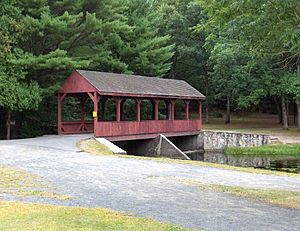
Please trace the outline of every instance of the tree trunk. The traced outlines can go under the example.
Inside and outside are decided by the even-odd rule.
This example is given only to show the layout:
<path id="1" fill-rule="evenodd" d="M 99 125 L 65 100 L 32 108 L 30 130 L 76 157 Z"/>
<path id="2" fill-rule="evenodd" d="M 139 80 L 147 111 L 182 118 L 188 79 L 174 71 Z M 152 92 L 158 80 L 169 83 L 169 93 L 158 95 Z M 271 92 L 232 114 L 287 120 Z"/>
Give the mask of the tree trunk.
<path id="1" fill-rule="evenodd" d="M 297 111 L 297 107 L 296 100 L 293 104 L 293 123 L 295 126 L 296 123 L 296 119 L 297 113 L 296 109 Z"/>
<path id="2" fill-rule="evenodd" d="M 208 80 L 208 76 L 206 73 L 205 78 L 205 87 L 206 101 L 205 100 L 206 109 L 205 122 L 208 123 L 209 121 L 209 104 L 208 99 L 209 89 Z"/>
<path id="3" fill-rule="evenodd" d="M 287 121 L 288 127 L 290 123 L 289 122 L 289 116 L 290 112 L 289 107 L 289 103 L 287 100 L 286 105 L 286 111 L 287 117 Z"/>
<path id="4" fill-rule="evenodd" d="M 11 129 L 11 112 L 9 109 L 7 112 L 6 129 L 7 128 L 6 138 L 8 141 L 11 137 L 10 133 Z"/>
<path id="5" fill-rule="evenodd" d="M 177 59 L 177 55 L 175 52 L 175 55 L 173 57 L 171 69 L 170 76 L 171 79 L 176 79 L 176 73 Z"/>
<path id="6" fill-rule="evenodd" d="M 300 98 L 298 98 L 296 99 L 297 111 L 297 115 L 298 113 L 297 117 L 298 123 L 297 121 L 298 125 L 298 129 L 300 132 Z M 300 64 L 298 64 L 297 67 L 297 72 L 299 78 L 300 76 Z"/>
<path id="7" fill-rule="evenodd" d="M 280 124 L 282 124 L 282 111 L 281 106 L 277 99 L 278 98 L 274 98 L 276 108 L 279 121 Z"/>
<path id="8" fill-rule="evenodd" d="M 230 119 L 231 121 L 230 116 L 230 97 L 228 94 L 227 98 L 226 111 L 226 117 L 225 122 L 226 124 L 230 123 Z"/>
<path id="9" fill-rule="evenodd" d="M 286 108 L 285 99 L 284 95 L 282 93 L 281 97 L 282 111 L 283 128 L 285 129 L 288 129 L 288 125 L 287 112 Z"/>
<path id="10" fill-rule="evenodd" d="M 300 132 L 300 99 L 298 99 L 300 98 L 296 99 L 297 111 L 297 119 L 298 123 L 297 121 L 298 125 L 298 129 Z"/>

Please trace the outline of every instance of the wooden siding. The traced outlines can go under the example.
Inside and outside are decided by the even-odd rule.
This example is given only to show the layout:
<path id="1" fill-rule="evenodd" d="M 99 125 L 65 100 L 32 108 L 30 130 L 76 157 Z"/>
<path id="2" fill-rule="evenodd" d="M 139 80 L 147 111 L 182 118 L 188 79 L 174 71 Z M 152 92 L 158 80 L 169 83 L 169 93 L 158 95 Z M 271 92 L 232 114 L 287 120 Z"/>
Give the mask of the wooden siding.
<path id="1" fill-rule="evenodd" d="M 105 122 L 105 121 L 98 122 L 98 125 L 94 132 L 95 132 L 95 136 L 100 137 L 110 137 L 121 136 L 136 135 L 151 134 L 155 134 L 173 132 L 182 132 L 201 131 L 201 120 L 150 120 L 148 121 L 123 121 L 119 122 L 113 121 L 109 121 Z"/>
<path id="2" fill-rule="evenodd" d="M 83 123 L 80 121 L 63 121 L 62 124 L 62 129 L 61 134 L 69 134 L 86 133 L 90 133 L 94 132 L 94 122 L 92 121 L 86 121 Z"/>
<path id="3" fill-rule="evenodd" d="M 78 73 L 77 72 L 73 72 L 71 76 L 68 78 L 66 80 L 59 90 L 58 89 L 58 93 L 83 93 L 92 92 L 96 91 L 96 88 L 93 86 L 84 78 Z"/>

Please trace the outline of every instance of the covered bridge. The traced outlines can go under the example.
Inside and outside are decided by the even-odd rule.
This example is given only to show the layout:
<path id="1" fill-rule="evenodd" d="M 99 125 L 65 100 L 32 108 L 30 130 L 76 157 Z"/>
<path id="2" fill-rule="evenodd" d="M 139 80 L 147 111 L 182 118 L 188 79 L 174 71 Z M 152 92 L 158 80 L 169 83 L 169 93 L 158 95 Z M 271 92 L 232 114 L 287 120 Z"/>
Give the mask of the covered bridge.
<path id="1" fill-rule="evenodd" d="M 91 133 L 98 137 L 105 137 L 111 140 L 117 140 L 145 138 L 152 138 L 159 134 L 163 134 L 167 136 L 190 135 L 199 133 L 202 127 L 201 116 L 201 106 L 205 96 L 183 80 L 168 79 L 120 74 L 79 70 L 76 70 L 69 76 L 58 91 L 58 134 Z M 80 101 L 81 119 L 78 121 L 62 121 L 62 103 L 68 96 L 75 97 Z M 124 104 L 128 99 L 134 100 L 135 120 L 127 121 L 124 117 Z M 115 121 L 107 121 L 105 117 L 106 103 L 109 99 L 113 99 L 115 107 Z M 142 102 L 146 100 L 151 101 L 151 119 L 142 120 L 141 115 Z M 93 109 L 89 113 L 93 114 L 93 120 L 86 120 L 84 107 L 85 103 L 89 97 L 93 103 Z M 175 119 L 175 106 L 177 100 L 182 100 L 183 104 L 182 110 L 184 117 L 179 119 Z M 197 106 L 196 113 L 193 113 L 193 119 L 190 115 L 190 105 Z M 159 107 L 163 101 L 164 109 L 159 112 Z M 164 116 L 159 115 L 164 114 Z"/>

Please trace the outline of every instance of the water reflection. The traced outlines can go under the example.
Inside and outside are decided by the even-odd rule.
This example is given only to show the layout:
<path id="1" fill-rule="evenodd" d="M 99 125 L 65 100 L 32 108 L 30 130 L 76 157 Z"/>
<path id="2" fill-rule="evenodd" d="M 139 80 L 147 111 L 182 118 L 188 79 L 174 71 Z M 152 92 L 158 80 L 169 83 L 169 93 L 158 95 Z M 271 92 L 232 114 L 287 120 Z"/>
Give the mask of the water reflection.
<path id="1" fill-rule="evenodd" d="M 300 173 L 300 157 L 286 156 L 274 156 L 270 155 L 266 156 L 267 155 L 261 156 L 257 155 L 253 156 L 254 155 L 225 155 L 223 152 L 207 151 L 203 155 L 203 161 L 222 164 L 226 164 L 234 166 L 248 167 L 252 167 L 268 169 L 273 170 L 289 172 Z"/>

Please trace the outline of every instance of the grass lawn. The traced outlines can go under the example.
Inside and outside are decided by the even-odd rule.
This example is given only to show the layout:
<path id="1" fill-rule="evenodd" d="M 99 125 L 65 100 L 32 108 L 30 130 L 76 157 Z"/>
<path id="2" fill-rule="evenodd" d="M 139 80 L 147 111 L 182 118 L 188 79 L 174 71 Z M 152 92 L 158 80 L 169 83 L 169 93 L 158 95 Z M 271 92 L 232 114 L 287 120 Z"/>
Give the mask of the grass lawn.
<path id="1" fill-rule="evenodd" d="M 267 134 L 280 138 L 281 140 L 293 143 L 300 143 L 300 132 L 295 126 L 288 129 L 289 130 L 282 129 L 282 125 L 278 123 L 278 119 L 276 115 L 260 114 L 252 114 L 245 116 L 240 116 L 232 115 L 231 122 L 230 124 L 224 124 L 224 118 L 210 118 L 208 123 L 203 123 L 203 130 L 234 131 L 250 133 Z M 290 123 L 291 125 L 293 120 L 290 116 Z"/>
<path id="2" fill-rule="evenodd" d="M 273 171 L 248 167 L 239 167 L 221 164 L 212 163 L 199 161 L 185 160 L 174 159 L 158 157 L 148 157 L 129 155 L 125 155 L 109 154 L 114 157 L 119 158 L 133 158 L 140 159 L 157 161 L 169 163 L 184 164 L 188 164 L 196 166 L 209 167 L 220 168 L 230 170 L 240 171 L 249 173 L 262 174 L 282 176 L 296 177 L 300 177 L 300 174 L 284 172 L 277 171 Z M 76 145 L 82 150 L 88 153 L 90 153 L 94 155 L 110 155 L 107 153 L 103 152 L 103 145 L 93 139 L 89 139 L 91 140 L 85 140 L 81 141 Z M 83 144 L 86 142 L 90 143 L 87 145 Z"/>
<path id="3" fill-rule="evenodd" d="M 270 145 L 255 147 L 228 147 L 224 149 L 225 154 L 238 155 L 266 155 L 287 156 L 291 156 L 300 157 L 300 144 L 282 144 L 278 145 Z"/>
<path id="4" fill-rule="evenodd" d="M 54 186 L 44 181 L 41 177 L 34 175 L 22 170 L 16 169 L 12 167 L 4 165 L 0 165 L 0 194 L 10 194 L 18 196 L 29 196 L 42 197 L 60 200 L 65 200 L 72 199 L 72 197 L 67 195 L 63 195 L 56 192 Z"/>
<path id="5" fill-rule="evenodd" d="M 215 185 L 210 185 L 209 188 L 216 191 L 224 193 L 228 193 L 236 196 L 250 198 L 262 201 L 268 203 L 280 206 L 296 209 L 300 209 L 300 192 L 288 191 L 282 190 L 260 189 L 256 189 L 233 186 Z"/>
<path id="6" fill-rule="evenodd" d="M 83 150 L 93 155 L 99 155 L 100 152 L 101 154 L 102 155 L 113 155 L 113 152 L 107 147 L 99 142 L 98 142 L 94 139 L 87 139 L 82 141 L 81 141 L 77 143 L 77 147 L 81 150 Z"/>
<path id="7" fill-rule="evenodd" d="M 92 208 L 73 207 L 57 206 L 41 204 L 37 204 L 14 202 L 6 202 L 0 201 L 0 230 L 24 230 L 22 231 L 31 230 L 91 230 L 124 231 L 128 230 L 133 231 L 153 230 L 158 231 L 174 231 L 187 230 L 178 226 L 165 224 L 149 219 L 141 218 L 137 218 L 121 213 L 114 212 L 108 209 Z"/>
<path id="8" fill-rule="evenodd" d="M 57 206 L 50 205 L 0 201 L 0 230 L 110 230 L 131 230 L 135 231 L 142 230 L 185 230 L 178 226 L 165 224 L 149 219 L 137 218 L 121 213 L 114 212 L 110 210 L 97 208 L 93 209 L 89 208 Z M 22 170 L 16 169 L 10 166 L 0 165 L 0 194 L 12 194 L 21 197 L 27 196 L 44 197 L 60 200 L 72 199 L 72 197 L 59 194 L 55 192 L 55 188 L 51 185 L 46 183 L 41 177 L 34 175 Z"/>
<path id="9" fill-rule="evenodd" d="M 217 184 L 204 184 L 198 181 L 190 180 L 178 180 L 179 183 L 198 186 L 200 188 L 206 190 L 212 190 L 223 193 L 227 193 L 235 196 L 254 199 L 267 203 L 284 207 L 296 209 L 300 209 L 300 192 L 296 191 L 277 190 L 271 189 L 264 189 L 248 188 L 236 186 L 229 186 Z"/>

